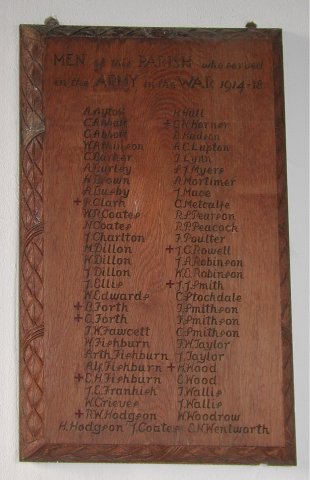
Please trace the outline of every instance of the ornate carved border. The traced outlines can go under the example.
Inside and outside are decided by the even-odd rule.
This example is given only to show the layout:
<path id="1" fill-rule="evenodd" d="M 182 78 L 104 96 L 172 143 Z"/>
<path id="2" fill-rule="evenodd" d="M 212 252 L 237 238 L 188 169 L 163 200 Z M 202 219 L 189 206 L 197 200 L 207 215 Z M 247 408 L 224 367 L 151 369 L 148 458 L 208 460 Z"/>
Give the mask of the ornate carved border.
<path id="1" fill-rule="evenodd" d="M 36 30 L 29 28 L 22 28 L 20 38 L 20 122 L 21 137 L 20 156 L 20 417 L 21 451 L 22 458 L 41 445 L 44 437 L 44 391 L 43 387 L 44 357 L 43 271 L 44 246 L 43 233 L 43 151 L 44 121 L 42 105 L 42 88 L 44 43 L 43 38 Z"/>
<path id="2" fill-rule="evenodd" d="M 275 123 L 276 158 L 278 197 L 278 230 L 279 252 L 280 280 L 281 312 L 282 354 L 283 369 L 282 373 L 283 377 L 283 403 L 285 423 L 285 439 L 287 455 L 295 459 L 296 463 L 295 436 L 294 401 L 293 370 L 292 333 L 291 310 L 290 275 L 289 254 L 289 236 L 288 213 L 287 184 L 286 159 L 285 136 L 285 121 L 283 71 L 282 40 L 282 33 L 281 31 L 273 43 L 274 77 L 274 95 Z"/>
<path id="3" fill-rule="evenodd" d="M 21 122 L 20 175 L 20 449 L 21 459 L 30 461 L 99 462 L 215 463 L 246 464 L 265 463 L 277 465 L 296 465 L 295 440 L 291 324 L 288 231 L 285 143 L 285 131 L 283 97 L 282 46 L 281 31 L 277 29 L 194 29 L 61 26 L 52 21 L 44 25 L 21 26 L 20 35 L 20 102 Z M 46 38 L 61 36 L 103 38 L 200 38 L 217 39 L 224 34 L 227 40 L 249 37 L 272 39 L 274 58 L 275 123 L 278 187 L 278 215 L 279 259 L 281 279 L 282 336 L 285 431 L 285 447 L 264 448 L 258 447 L 235 447 L 116 445 L 89 445 L 47 444 L 44 439 L 44 304 L 43 296 L 44 230 L 43 188 L 44 184 L 44 121 L 42 84 L 43 76 L 43 63 Z"/>
<path id="4" fill-rule="evenodd" d="M 34 29 L 44 37 L 78 37 L 101 38 L 166 38 L 170 39 L 183 38 L 187 38 L 191 40 L 201 38 L 211 40 L 211 39 L 218 40 L 218 39 L 230 41 L 233 39 L 256 38 L 263 38 L 268 39 L 279 36 L 279 29 L 257 29 L 251 25 L 247 28 L 234 28 L 230 29 L 214 28 L 189 28 L 135 27 L 117 27 L 113 26 L 109 27 L 93 26 L 67 26 L 59 25 L 57 20 L 52 18 L 48 18 L 45 25 L 41 25 L 21 26 L 24 27 L 29 27 Z M 225 32 L 225 38 L 222 37 Z"/>
<path id="5" fill-rule="evenodd" d="M 162 463 L 200 463 L 223 464 L 260 464 L 262 463 L 270 465 L 295 465 L 294 460 L 287 456 L 286 448 L 268 447 L 264 448 L 258 447 L 222 447 L 188 446 L 138 445 L 65 445 L 48 444 L 44 446 L 26 460 L 45 461 L 80 462 L 121 462 L 130 463 L 139 462 Z"/>

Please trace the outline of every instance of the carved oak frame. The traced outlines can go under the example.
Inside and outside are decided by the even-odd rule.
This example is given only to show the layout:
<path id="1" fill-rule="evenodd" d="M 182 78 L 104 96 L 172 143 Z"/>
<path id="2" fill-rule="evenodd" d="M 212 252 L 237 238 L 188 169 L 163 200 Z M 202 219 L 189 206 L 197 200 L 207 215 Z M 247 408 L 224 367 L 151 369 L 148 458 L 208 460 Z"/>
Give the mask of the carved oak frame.
<path id="1" fill-rule="evenodd" d="M 23 25 L 20 29 L 20 316 L 20 459 L 29 461 L 104 462 L 210 463 L 294 465 L 296 461 L 295 448 L 294 414 L 290 300 L 288 228 L 285 147 L 285 121 L 283 101 L 282 42 L 281 29 L 186 29 L 60 26 L 54 23 L 44 25 Z M 47 37 L 127 38 L 176 38 L 180 37 L 197 38 L 216 38 L 224 35 L 226 39 L 235 38 L 270 38 L 273 44 L 277 168 L 278 190 L 278 229 L 280 258 L 281 286 L 283 373 L 283 393 L 285 425 L 285 447 L 212 447 L 202 446 L 126 445 L 92 445 L 48 444 L 45 440 L 44 419 L 47 414 L 44 401 L 44 193 L 44 132 L 45 128 L 43 104 L 43 63 Z"/>

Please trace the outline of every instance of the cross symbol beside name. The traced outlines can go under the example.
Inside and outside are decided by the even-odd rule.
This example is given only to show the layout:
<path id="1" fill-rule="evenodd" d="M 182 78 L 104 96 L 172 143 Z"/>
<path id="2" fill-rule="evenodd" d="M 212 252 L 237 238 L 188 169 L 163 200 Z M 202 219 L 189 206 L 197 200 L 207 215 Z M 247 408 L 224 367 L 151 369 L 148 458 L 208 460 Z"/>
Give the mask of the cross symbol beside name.
<path id="1" fill-rule="evenodd" d="M 175 367 L 172 363 L 172 361 L 169 366 L 166 367 L 169 368 L 171 372 L 172 372 L 172 371 Z"/>
<path id="2" fill-rule="evenodd" d="M 81 201 L 79 198 L 76 198 L 74 201 L 75 204 L 78 205 L 82 202 Z"/>
<path id="3" fill-rule="evenodd" d="M 84 378 L 79 372 L 78 374 L 73 378 L 79 382 Z"/>
<path id="4" fill-rule="evenodd" d="M 167 127 L 171 126 L 172 122 L 171 124 L 171 121 L 167 120 L 164 122 L 163 121 L 163 125 Z"/>
<path id="5" fill-rule="evenodd" d="M 173 285 L 176 285 L 170 280 L 168 280 L 170 281 L 165 284 L 170 288 L 172 288 Z"/>
<path id="6" fill-rule="evenodd" d="M 77 416 L 79 418 L 85 414 L 82 412 L 81 411 L 79 408 L 77 412 L 75 412 L 75 416 Z"/>
<path id="7" fill-rule="evenodd" d="M 82 306 L 79 301 L 78 303 L 74 305 L 74 309 L 75 307 L 79 312 L 80 308 L 82 308 Z"/>
<path id="8" fill-rule="evenodd" d="M 78 323 L 80 323 L 78 322 L 84 318 L 78 313 L 79 314 L 75 315 L 74 320 Z"/>
<path id="9" fill-rule="evenodd" d="M 170 246 L 165 249 L 170 253 L 175 249 L 170 245 L 168 245 Z"/>

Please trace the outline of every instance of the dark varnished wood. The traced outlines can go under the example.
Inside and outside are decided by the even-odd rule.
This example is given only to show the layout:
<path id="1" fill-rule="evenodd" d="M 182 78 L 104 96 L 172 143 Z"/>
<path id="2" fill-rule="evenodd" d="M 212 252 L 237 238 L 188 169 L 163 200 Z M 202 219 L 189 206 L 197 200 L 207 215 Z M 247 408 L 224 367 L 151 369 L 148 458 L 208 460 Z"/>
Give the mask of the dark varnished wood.
<path id="1" fill-rule="evenodd" d="M 22 460 L 51 461 L 75 461 L 275 464 L 295 465 L 295 452 L 286 175 L 281 31 L 276 29 L 178 29 L 107 27 L 66 27 L 51 24 L 43 26 L 21 26 L 20 100 L 21 104 L 20 309 L 20 439 Z M 140 329 L 140 337 L 150 342 L 148 350 L 165 352 L 163 360 L 155 363 L 161 369 L 157 394 L 139 398 L 139 406 L 126 408 L 134 414 L 155 412 L 156 418 L 145 423 L 182 424 L 184 429 L 159 433 L 129 430 L 127 421 L 118 421 L 124 431 L 94 435 L 67 430 L 59 425 L 78 421 L 83 425 L 94 421 L 85 419 L 85 379 L 88 369 L 83 335 L 89 339 L 85 293 L 85 246 L 87 194 L 80 188 L 85 180 L 83 169 L 83 112 L 86 106 L 124 108 L 124 113 L 115 117 L 129 126 L 125 142 L 144 146 L 131 153 L 135 167 L 131 173 L 127 209 L 142 214 L 131 226 L 133 233 L 146 239 L 130 256 L 133 264 L 125 291 L 152 292 L 143 302 L 129 303 L 128 321 L 118 326 Z M 235 258 L 244 258 L 244 276 L 235 288 L 235 280 L 224 280 L 229 292 L 240 289 L 243 298 L 237 337 L 229 343 L 222 364 L 216 363 L 216 385 L 224 390 L 222 407 L 188 407 L 190 413 L 239 413 L 245 426 L 264 424 L 268 434 L 239 435 L 186 431 L 190 422 L 175 422 L 182 396 L 178 396 L 177 384 L 178 354 L 188 351 L 182 346 L 178 349 L 173 321 L 177 316 L 175 297 L 176 282 L 174 254 L 170 247 L 176 248 L 174 198 L 174 184 L 180 171 L 176 168 L 172 123 L 174 110 L 203 110 L 202 121 L 227 122 L 227 131 L 219 135 L 219 143 L 229 145 L 229 154 L 214 154 L 208 166 L 225 166 L 225 178 L 236 180 L 230 191 L 210 186 L 211 198 L 229 200 L 239 229 L 227 237 Z M 107 58 L 126 56 L 133 60 L 138 51 L 144 55 L 181 55 L 184 50 L 194 58 L 191 70 L 182 70 L 174 64 L 142 67 L 114 67 L 113 74 L 130 72 L 132 85 L 106 88 L 107 77 L 102 77 L 97 90 L 94 86 L 105 70 L 100 63 L 103 50 Z M 238 79 L 235 69 L 198 68 L 197 63 L 206 58 L 210 61 L 219 57 L 230 62 L 258 57 L 265 64 L 259 75 L 242 71 L 248 82 L 244 93 L 219 90 L 222 79 Z M 161 77 L 170 80 L 203 77 L 204 86 L 158 88 Z M 84 71 L 77 57 L 85 52 L 91 60 Z M 254 91 L 253 82 L 263 78 L 263 95 Z M 75 83 L 75 87 L 55 87 L 55 79 Z M 205 76 L 214 77 L 218 89 L 216 97 Z M 157 86 L 146 90 L 141 87 L 140 78 L 145 82 L 154 81 Z M 180 317 L 183 323 L 187 317 L 183 306 Z M 82 87 L 86 79 L 92 86 Z M 201 373 L 199 386 L 206 377 Z M 204 419 L 200 424 L 215 423 Z M 138 70 L 139 81 L 133 79 Z M 57 66 L 52 64 L 55 53 Z M 117 240 L 114 246 L 124 245 Z M 225 424 L 216 420 L 218 427 Z"/>

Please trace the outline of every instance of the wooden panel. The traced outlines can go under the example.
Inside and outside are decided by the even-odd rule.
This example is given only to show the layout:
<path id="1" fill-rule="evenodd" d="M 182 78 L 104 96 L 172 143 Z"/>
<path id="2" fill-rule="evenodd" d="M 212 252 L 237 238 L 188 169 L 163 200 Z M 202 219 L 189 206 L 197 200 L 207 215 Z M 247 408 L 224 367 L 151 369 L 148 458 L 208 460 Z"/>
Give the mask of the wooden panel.
<path id="1" fill-rule="evenodd" d="M 20 427 L 22 460 L 80 461 L 242 463 L 295 464 L 291 334 L 281 30 L 144 29 L 87 27 L 21 26 L 21 148 Z"/>

